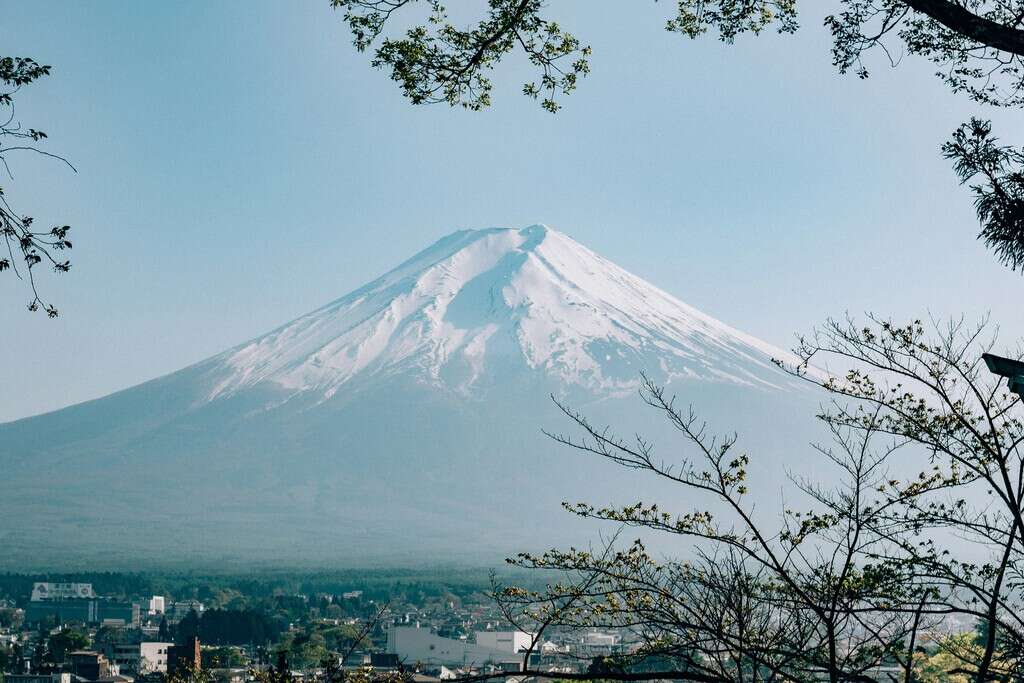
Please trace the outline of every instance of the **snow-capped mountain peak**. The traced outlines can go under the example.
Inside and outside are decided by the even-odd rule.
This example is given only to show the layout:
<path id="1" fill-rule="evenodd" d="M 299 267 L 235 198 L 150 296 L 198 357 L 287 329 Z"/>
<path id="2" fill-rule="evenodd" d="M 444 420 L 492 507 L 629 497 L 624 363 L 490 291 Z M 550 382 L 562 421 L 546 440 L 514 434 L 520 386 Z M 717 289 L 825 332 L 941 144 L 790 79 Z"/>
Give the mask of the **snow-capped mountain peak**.
<path id="1" fill-rule="evenodd" d="M 605 259 L 561 233 L 540 224 L 521 229 L 464 230 L 448 235 L 375 281 L 307 315 L 212 359 L 217 380 L 209 398 L 225 396 L 256 385 L 276 386 L 291 393 L 313 392 L 326 400 L 348 383 L 398 373 L 412 373 L 418 380 L 468 394 L 481 385 L 501 385 L 504 373 L 525 368 L 563 384 L 603 394 L 633 389 L 642 370 L 668 381 L 689 378 L 770 387 L 785 381 L 769 360 L 789 355 L 715 320 Z"/>

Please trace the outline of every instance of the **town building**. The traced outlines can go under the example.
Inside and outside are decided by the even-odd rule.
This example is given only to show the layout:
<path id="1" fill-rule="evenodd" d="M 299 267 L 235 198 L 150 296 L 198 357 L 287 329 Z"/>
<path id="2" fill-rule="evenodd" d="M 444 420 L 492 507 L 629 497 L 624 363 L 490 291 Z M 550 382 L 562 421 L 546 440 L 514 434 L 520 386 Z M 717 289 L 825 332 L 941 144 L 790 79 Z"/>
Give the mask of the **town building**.
<path id="1" fill-rule="evenodd" d="M 30 600 L 25 611 L 25 619 L 27 623 L 32 624 L 49 621 L 54 621 L 59 624 L 68 623 L 101 624 L 137 627 L 139 623 L 140 612 L 138 604 L 108 600 L 98 597 L 91 583 L 70 583 L 36 582 L 33 586 Z"/>
<path id="2" fill-rule="evenodd" d="M 173 673 L 182 670 L 191 670 L 194 672 L 202 669 L 201 645 L 198 638 L 192 637 L 189 642 L 183 645 L 173 645 L 168 648 L 166 669 L 167 673 Z"/>
<path id="3" fill-rule="evenodd" d="M 120 674 L 119 667 L 111 662 L 101 653 L 93 651 L 77 651 L 70 653 L 69 657 L 73 676 L 75 681 L 81 680 L 93 683 L 133 683 L 134 679 Z"/>
<path id="4" fill-rule="evenodd" d="M 398 655 L 399 659 L 409 664 L 414 663 L 463 667 L 489 664 L 517 666 L 521 664 L 522 657 L 507 649 L 501 649 L 467 641 L 445 638 L 433 633 L 430 629 L 417 626 L 393 626 L 388 630 L 387 651 Z"/>
<path id="5" fill-rule="evenodd" d="M 608 633 L 592 629 L 583 633 L 580 637 L 580 645 L 591 653 L 613 653 L 620 649 L 622 642 L 620 634 Z"/>
<path id="6" fill-rule="evenodd" d="M 135 603 L 126 603 L 100 599 L 68 599 L 59 598 L 30 601 L 26 609 L 25 619 L 28 624 L 35 624 L 52 620 L 59 624 L 70 623 L 77 623 L 101 625 L 115 625 L 135 628 L 139 625 L 140 613 L 139 605 Z"/>
<path id="7" fill-rule="evenodd" d="M 161 615 L 165 613 L 165 598 L 162 596 L 152 596 L 149 601 L 148 606 L 148 615 Z"/>
<path id="8" fill-rule="evenodd" d="M 8 673 L 3 676 L 4 683 L 72 683 L 72 674 L 67 672 L 56 672 L 45 674 L 18 674 Z"/>
<path id="9" fill-rule="evenodd" d="M 510 653 L 521 653 L 529 650 L 534 638 L 533 634 L 520 631 L 504 631 L 476 631 L 475 636 L 477 645 Z"/>
<path id="10" fill-rule="evenodd" d="M 144 641 L 139 643 L 125 644 L 118 644 L 111 646 L 107 653 L 110 660 L 119 666 L 121 671 L 143 675 L 153 673 L 166 673 L 168 668 L 169 649 L 175 646 L 171 642 L 162 642 Z"/>

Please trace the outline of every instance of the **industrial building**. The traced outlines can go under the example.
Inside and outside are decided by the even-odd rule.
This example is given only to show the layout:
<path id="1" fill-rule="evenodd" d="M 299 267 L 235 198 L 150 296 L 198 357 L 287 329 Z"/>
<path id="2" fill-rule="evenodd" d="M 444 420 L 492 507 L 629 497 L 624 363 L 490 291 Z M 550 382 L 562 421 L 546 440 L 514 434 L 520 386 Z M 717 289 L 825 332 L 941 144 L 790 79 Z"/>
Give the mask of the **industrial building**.
<path id="1" fill-rule="evenodd" d="M 138 604 L 119 602 L 98 597 L 90 583 L 68 583 L 36 582 L 33 586 L 31 597 L 25 611 L 25 622 L 32 624 L 52 621 L 59 623 L 105 624 L 132 627 L 138 627 L 140 619 L 140 609 Z"/>
<path id="2" fill-rule="evenodd" d="M 118 602 L 100 599 L 47 599 L 36 601 L 29 601 L 25 611 L 26 623 L 35 624 L 52 620 L 58 623 L 73 623 L 119 625 L 133 628 L 138 627 L 140 618 L 139 604 Z"/>

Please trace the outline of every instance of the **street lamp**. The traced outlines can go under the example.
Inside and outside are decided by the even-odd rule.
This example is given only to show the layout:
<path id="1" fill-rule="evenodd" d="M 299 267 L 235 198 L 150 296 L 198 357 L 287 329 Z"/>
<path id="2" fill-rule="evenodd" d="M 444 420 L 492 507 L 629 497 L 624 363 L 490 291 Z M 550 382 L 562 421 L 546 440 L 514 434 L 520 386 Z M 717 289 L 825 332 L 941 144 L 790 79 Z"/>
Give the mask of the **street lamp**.
<path id="1" fill-rule="evenodd" d="M 1024 362 L 994 355 L 985 352 L 982 357 L 991 372 L 1002 377 L 1008 378 L 1008 390 L 1024 398 Z"/>

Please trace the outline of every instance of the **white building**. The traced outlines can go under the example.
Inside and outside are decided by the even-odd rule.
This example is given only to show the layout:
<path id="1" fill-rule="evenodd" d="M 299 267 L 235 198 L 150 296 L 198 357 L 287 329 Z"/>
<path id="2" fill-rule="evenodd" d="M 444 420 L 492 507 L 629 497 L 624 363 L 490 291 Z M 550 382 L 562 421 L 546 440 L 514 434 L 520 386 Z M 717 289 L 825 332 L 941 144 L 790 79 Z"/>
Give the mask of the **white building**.
<path id="1" fill-rule="evenodd" d="M 161 673 L 167 673 L 168 657 L 168 650 L 174 643 L 162 642 L 151 642 L 147 641 L 134 644 L 124 644 L 114 645 L 110 655 L 111 662 L 115 663 L 123 670 L 138 674 Z"/>
<path id="2" fill-rule="evenodd" d="M 165 614 L 165 600 L 163 596 L 152 596 L 149 601 L 148 612 L 150 615 Z"/>
<path id="3" fill-rule="evenodd" d="M 589 649 L 594 650 L 611 651 L 618 647 L 621 643 L 621 636 L 617 634 L 598 631 L 594 630 L 590 630 L 581 635 L 580 644 Z"/>
<path id="4" fill-rule="evenodd" d="M 415 663 L 462 667 L 479 666 L 489 663 L 500 664 L 521 664 L 521 656 L 510 651 L 454 639 L 444 638 L 433 633 L 429 629 L 416 626 L 393 626 L 388 630 L 387 651 L 398 655 L 400 660 L 410 665 Z"/>
<path id="5" fill-rule="evenodd" d="M 529 649 L 533 641 L 533 634 L 520 631 L 476 631 L 475 636 L 477 644 L 489 648 L 511 653 L 522 653 Z"/>

